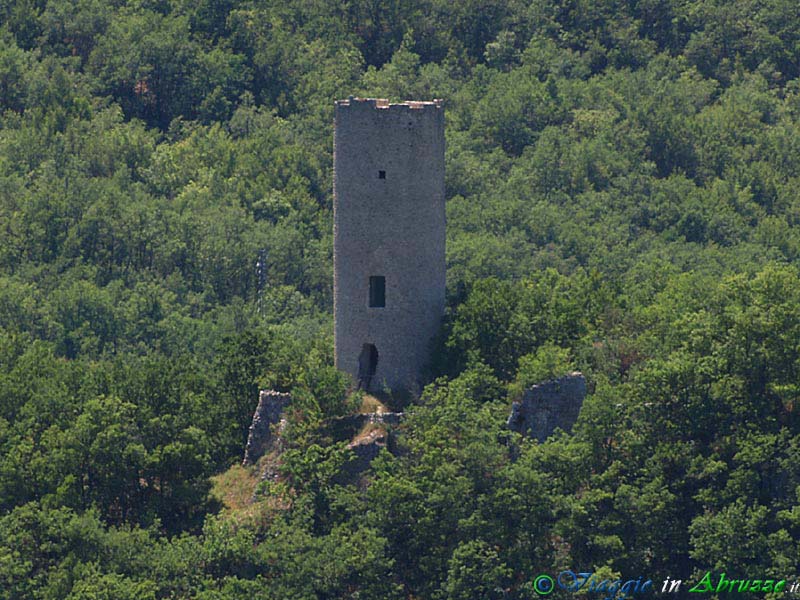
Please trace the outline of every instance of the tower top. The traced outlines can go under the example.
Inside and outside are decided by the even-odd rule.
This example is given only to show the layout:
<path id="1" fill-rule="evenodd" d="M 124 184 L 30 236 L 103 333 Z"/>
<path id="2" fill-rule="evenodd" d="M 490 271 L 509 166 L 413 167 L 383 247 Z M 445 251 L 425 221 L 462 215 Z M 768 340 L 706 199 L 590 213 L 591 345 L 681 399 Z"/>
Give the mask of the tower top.
<path id="1" fill-rule="evenodd" d="M 351 107 L 356 108 L 368 108 L 388 110 L 406 110 L 410 109 L 415 110 L 434 108 L 435 109 L 442 109 L 444 104 L 442 99 L 435 99 L 432 101 L 413 101 L 409 100 L 397 103 L 390 103 L 389 99 L 373 98 L 361 98 L 350 96 L 346 100 L 336 100 L 337 108 Z"/>

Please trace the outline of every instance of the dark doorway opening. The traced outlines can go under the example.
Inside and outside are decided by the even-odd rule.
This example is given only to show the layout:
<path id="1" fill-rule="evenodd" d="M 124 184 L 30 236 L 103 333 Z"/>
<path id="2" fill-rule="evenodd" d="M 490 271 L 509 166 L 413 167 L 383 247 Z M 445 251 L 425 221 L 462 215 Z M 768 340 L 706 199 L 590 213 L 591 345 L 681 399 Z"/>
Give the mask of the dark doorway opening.
<path id="1" fill-rule="evenodd" d="M 368 392 L 372 379 L 376 372 L 378 360 L 378 352 L 374 344 L 364 343 L 359 357 L 358 380 L 358 388 Z"/>

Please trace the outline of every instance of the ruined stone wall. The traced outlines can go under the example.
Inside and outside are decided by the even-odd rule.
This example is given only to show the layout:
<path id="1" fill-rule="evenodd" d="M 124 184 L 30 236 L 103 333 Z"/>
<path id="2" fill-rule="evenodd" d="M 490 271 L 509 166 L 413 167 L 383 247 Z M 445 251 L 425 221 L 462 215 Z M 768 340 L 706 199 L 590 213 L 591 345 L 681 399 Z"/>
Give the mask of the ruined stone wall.
<path id="1" fill-rule="evenodd" d="M 586 380 L 581 373 L 575 372 L 563 377 L 535 385 L 526 390 L 521 401 L 512 403 L 512 411 L 507 423 L 509 429 L 543 442 L 558 428 L 569 432 L 577 419 L 587 391 Z"/>
<path id="2" fill-rule="evenodd" d="M 259 458 L 265 454 L 273 439 L 272 429 L 274 425 L 280 421 L 284 410 L 291 400 L 290 394 L 277 392 L 270 390 L 261 390 L 259 397 L 259 401 L 250 427 L 243 460 L 243 466 L 254 464 Z"/>
<path id="3" fill-rule="evenodd" d="M 439 327 L 445 300 L 444 110 L 440 101 L 391 104 L 384 100 L 352 98 L 336 102 L 334 156 L 334 290 L 335 358 L 337 367 L 357 379 L 359 375 L 359 357 L 365 344 L 373 344 L 378 352 L 377 368 L 368 388 L 379 391 L 385 385 L 394 390 L 415 388 L 429 356 L 429 344 Z M 370 276 L 385 276 L 385 308 L 371 308 L 368 301 Z"/>
<path id="4" fill-rule="evenodd" d="M 381 449 L 386 448 L 391 452 L 397 451 L 393 431 L 403 421 L 403 413 L 385 413 L 361 413 L 326 419 L 321 430 L 337 441 L 349 440 L 348 447 L 353 452 L 353 456 L 342 468 L 333 480 L 343 484 L 355 481 L 359 475 L 369 468 L 373 459 L 378 455 Z M 262 481 L 278 481 L 282 456 L 286 448 L 283 438 L 288 426 L 284 413 L 291 401 L 291 395 L 270 390 L 261 390 L 259 398 L 259 402 L 252 419 L 242 465 L 246 467 L 259 464 Z M 363 428 L 368 425 L 378 426 L 364 434 Z M 258 461 L 266 455 L 266 459 Z"/>

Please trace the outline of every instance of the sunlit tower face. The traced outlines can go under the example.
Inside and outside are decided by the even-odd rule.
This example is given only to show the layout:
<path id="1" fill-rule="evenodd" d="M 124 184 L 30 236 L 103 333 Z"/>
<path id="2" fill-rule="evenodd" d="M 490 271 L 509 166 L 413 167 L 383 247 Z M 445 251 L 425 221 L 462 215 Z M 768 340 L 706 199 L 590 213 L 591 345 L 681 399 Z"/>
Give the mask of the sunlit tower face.
<path id="1" fill-rule="evenodd" d="M 444 110 L 441 101 L 391 104 L 384 100 L 350 98 L 336 103 L 334 155 L 334 305 L 336 366 L 351 375 L 355 383 L 368 390 L 416 388 L 428 359 L 431 341 L 440 325 L 445 299 Z"/>

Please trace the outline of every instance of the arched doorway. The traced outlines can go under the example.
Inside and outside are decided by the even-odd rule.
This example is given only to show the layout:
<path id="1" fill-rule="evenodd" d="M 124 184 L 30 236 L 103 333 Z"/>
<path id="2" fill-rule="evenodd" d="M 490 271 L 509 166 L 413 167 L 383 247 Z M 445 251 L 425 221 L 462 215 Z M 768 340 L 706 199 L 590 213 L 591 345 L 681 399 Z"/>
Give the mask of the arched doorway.
<path id="1" fill-rule="evenodd" d="M 368 391 L 373 377 L 377 369 L 378 357 L 378 352 L 374 344 L 368 343 L 364 343 L 359 356 L 358 379 L 358 388 L 363 390 Z"/>

